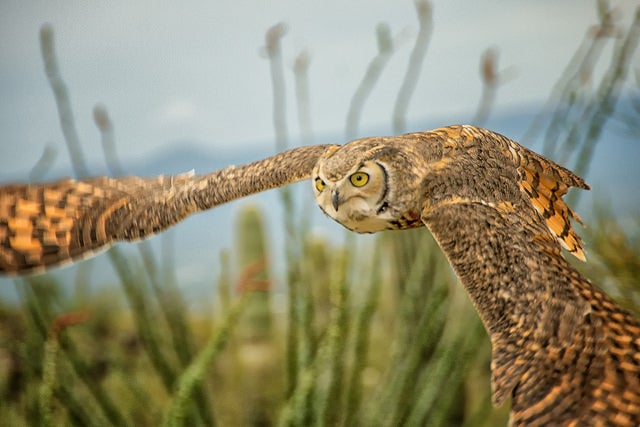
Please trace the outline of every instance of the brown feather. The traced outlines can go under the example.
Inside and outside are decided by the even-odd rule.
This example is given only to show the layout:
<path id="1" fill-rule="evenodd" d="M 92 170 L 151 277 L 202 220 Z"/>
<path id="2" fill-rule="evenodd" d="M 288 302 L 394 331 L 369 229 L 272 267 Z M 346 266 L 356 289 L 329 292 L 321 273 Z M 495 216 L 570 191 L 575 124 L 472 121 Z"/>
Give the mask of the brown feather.
<path id="1" fill-rule="evenodd" d="M 68 179 L 46 184 L 13 184 L 0 187 L 0 274 L 22 274 L 42 272 L 49 268 L 87 257 L 107 248 L 117 241 L 128 241 L 142 239 L 168 228 L 191 214 L 255 193 L 308 178 L 317 159 L 329 146 L 319 145 L 295 149 L 240 167 L 230 167 L 203 176 L 194 176 L 190 173 L 176 176 L 146 178 L 136 177 L 109 178 L 99 177 L 78 181 Z"/>

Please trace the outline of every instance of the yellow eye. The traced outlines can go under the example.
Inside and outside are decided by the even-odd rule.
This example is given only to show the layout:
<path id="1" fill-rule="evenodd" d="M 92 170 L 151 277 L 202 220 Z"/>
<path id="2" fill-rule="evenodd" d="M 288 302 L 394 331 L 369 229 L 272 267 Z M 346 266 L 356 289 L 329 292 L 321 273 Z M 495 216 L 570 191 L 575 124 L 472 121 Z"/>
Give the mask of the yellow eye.
<path id="1" fill-rule="evenodd" d="M 350 176 L 350 181 L 353 185 L 357 187 L 361 187 L 368 183 L 369 177 L 369 175 L 363 172 L 357 172 Z"/>
<path id="2" fill-rule="evenodd" d="M 321 192 L 325 189 L 326 185 L 322 179 L 318 178 L 316 178 L 315 183 L 315 187 L 317 191 Z"/>

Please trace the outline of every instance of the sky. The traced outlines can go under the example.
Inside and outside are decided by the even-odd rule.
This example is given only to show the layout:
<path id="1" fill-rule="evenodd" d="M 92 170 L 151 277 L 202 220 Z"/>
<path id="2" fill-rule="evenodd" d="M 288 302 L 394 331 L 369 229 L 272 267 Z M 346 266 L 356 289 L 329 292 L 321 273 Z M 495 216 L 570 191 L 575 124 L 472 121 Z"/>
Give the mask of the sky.
<path id="1" fill-rule="evenodd" d="M 296 119 L 293 66 L 295 57 L 305 50 L 310 56 L 309 80 L 311 123 L 314 134 L 342 138 L 349 102 L 376 51 L 375 27 L 382 22 L 388 24 L 399 45 L 364 108 L 359 136 L 392 132 L 391 114 L 418 28 L 414 4 L 409 0 L 368 0 L 196 1 L 170 2 L 149 0 L 96 2 L 84 0 L 46 1 L 3 0 L 0 4 L 0 181 L 27 179 L 29 172 L 47 145 L 57 151 L 54 170 L 70 170 L 53 96 L 46 78 L 40 52 L 39 31 L 44 23 L 52 24 L 60 70 L 68 88 L 80 139 L 90 165 L 104 165 L 99 133 L 93 121 L 93 107 L 99 103 L 106 106 L 114 124 L 117 150 L 124 164 L 144 163 L 162 153 L 178 151 L 183 144 L 210 154 L 202 159 L 259 158 L 275 147 L 272 117 L 272 89 L 268 64 L 263 51 L 266 29 L 282 21 L 289 28 L 282 45 L 286 75 L 287 113 L 291 146 L 302 145 Z M 493 114 L 505 117 L 515 112 L 534 112 L 542 106 L 589 27 L 597 22 L 595 1 L 513 0 L 433 1 L 433 30 L 424 65 L 410 105 L 406 132 L 457 123 L 467 123 L 473 118 L 482 90 L 479 68 L 481 54 L 490 47 L 498 50 L 500 68 L 509 70 L 510 79 L 499 89 Z M 192 283 L 211 284 L 219 249 L 230 245 L 237 207 L 225 206 L 193 217 L 161 236 L 174 236 L 179 280 L 188 288 Z M 621 152 L 602 166 L 608 182 L 621 182 L 633 191 L 637 186 L 627 177 L 638 172 L 635 161 Z M 281 224 L 282 212 L 273 193 L 256 196 L 268 209 L 270 224 Z M 626 28 L 638 2 L 629 0 L 612 1 L 619 12 L 620 24 Z M 497 131 L 516 139 L 524 132 L 502 120 Z M 323 229 L 338 235 L 340 227 L 321 217 Z M 109 268 L 105 257 L 98 256 L 97 265 Z M 0 289 L 8 290 L 9 280 L 0 278 Z M 283 232 L 276 226 L 269 230 L 271 237 Z M 151 242 L 158 248 L 160 240 L 154 237 Z M 133 245 L 120 245 L 130 251 Z"/>
<path id="2" fill-rule="evenodd" d="M 311 61 L 309 71 L 312 126 L 316 134 L 342 134 L 349 101 L 377 49 L 373 30 L 379 22 L 386 22 L 400 41 L 396 52 L 363 110 L 362 129 L 373 127 L 391 132 L 390 116 L 418 27 L 413 1 L 370 0 L 196 1 L 172 2 L 152 1 L 3 1 L 0 10 L 0 169 L 2 175 L 23 179 L 47 145 L 58 149 L 57 164 L 65 164 L 67 158 L 53 97 L 43 70 L 38 34 L 43 22 L 52 24 L 61 73 L 68 87 L 81 140 L 90 161 L 101 161 L 100 137 L 91 115 L 97 102 L 106 106 L 115 126 L 117 150 L 122 159 L 141 159 L 186 140 L 216 152 L 251 149 L 256 143 L 273 140 L 271 83 L 268 63 L 263 52 L 265 30 L 279 22 L 287 23 L 288 32 L 283 41 L 283 55 L 286 71 L 288 117 L 292 146 L 300 144 L 295 112 L 292 65 L 297 54 L 308 50 Z M 442 125 L 471 120 L 480 96 L 479 57 L 489 47 L 498 48 L 501 67 L 511 70 L 513 77 L 500 89 L 496 102 L 496 112 L 543 103 L 589 26 L 597 22 L 595 3 L 582 0 L 556 1 L 497 0 L 467 1 L 433 1 L 433 31 L 428 53 L 408 114 L 408 131 L 418 131 L 425 118 L 442 119 Z M 614 1 L 623 22 L 629 20 L 635 1 Z"/>

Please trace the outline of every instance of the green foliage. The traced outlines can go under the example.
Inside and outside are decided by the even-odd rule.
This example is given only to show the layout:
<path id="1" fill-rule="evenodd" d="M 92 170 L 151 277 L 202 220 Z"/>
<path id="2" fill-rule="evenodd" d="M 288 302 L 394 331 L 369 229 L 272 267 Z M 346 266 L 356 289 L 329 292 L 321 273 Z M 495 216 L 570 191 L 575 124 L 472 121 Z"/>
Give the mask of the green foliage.
<path id="1" fill-rule="evenodd" d="M 147 284 L 150 279 L 144 267 L 132 265 L 117 257 L 124 294 L 132 309 L 126 310 L 111 294 L 86 294 L 81 302 L 61 291 L 65 286 L 46 275 L 18 282 L 23 307 L 2 307 L 3 370 L 0 417 L 22 423 L 105 425 L 209 425 L 218 423 L 224 425 L 395 425 L 399 423 L 422 425 L 427 419 L 438 420 L 437 426 L 474 420 L 474 425 L 490 425 L 505 414 L 490 409 L 488 374 L 488 347 L 480 323 L 432 238 L 423 230 L 384 234 L 362 241 L 350 237 L 342 248 L 312 237 L 307 230 L 300 229 L 298 274 L 304 286 L 294 326 L 300 336 L 295 388 L 288 398 L 284 391 L 285 331 L 291 320 L 275 313 L 268 297 L 273 291 L 265 285 L 264 262 L 256 269 L 255 258 L 264 258 L 263 252 L 236 254 L 240 270 L 235 280 L 239 293 L 220 319 L 212 319 L 213 330 L 185 311 L 178 312 L 173 305 L 181 305 L 181 299 L 159 298 Z M 180 362 L 180 348 L 163 316 L 169 312 L 178 317 L 196 343 L 187 365 Z M 236 247 L 268 248 L 261 226 L 256 226 L 254 234 L 239 226 Z M 79 310 L 88 313 L 86 322 L 51 333 L 62 314 Z M 262 216 L 254 207 L 241 213 L 239 223 L 262 224 Z M 196 391 L 200 389 L 212 419 L 204 417 Z M 471 380 L 464 377 L 467 372 L 477 373 Z"/>
<path id="2" fill-rule="evenodd" d="M 480 322 L 432 237 L 424 229 L 385 233 L 364 239 L 348 238 L 343 248 L 313 237 L 307 229 L 300 229 L 299 264 L 295 265 L 303 285 L 296 319 L 276 313 L 270 301 L 271 289 L 264 262 L 267 245 L 262 228 L 263 216 L 253 207 L 241 212 L 238 223 L 256 226 L 238 227 L 236 248 L 251 247 L 244 254 L 234 253 L 240 273 L 220 277 L 219 289 L 231 280 L 237 292 L 229 292 L 231 303 L 205 321 L 175 307 L 182 306 L 181 298 L 157 298 L 143 266 L 131 266 L 121 280 L 133 280 L 122 289 L 132 309 L 128 310 L 110 293 L 85 294 L 81 299 L 62 291 L 67 286 L 46 275 L 16 282 L 21 296 L 21 307 L 3 306 L 0 311 L 2 376 L 0 383 L 0 417 L 14 424 L 141 425 L 301 425 L 504 425 L 508 408 L 491 408 L 489 380 L 489 344 Z M 639 305 L 631 298 L 639 292 L 634 279 L 640 269 L 640 248 L 636 237 L 624 238 L 619 225 L 603 212 L 590 238 L 595 248 L 589 274 L 611 287 L 633 308 Z M 295 387 L 289 397 L 285 392 L 286 328 L 292 321 L 298 333 Z M 185 365 L 180 360 L 181 343 L 174 340 L 163 313 L 173 313 L 193 340 L 193 352 Z M 86 321 L 68 328 L 58 327 L 63 314 L 79 310 L 88 314 Z M 166 291 L 173 285 L 157 284 Z"/>
<path id="3" fill-rule="evenodd" d="M 628 309 L 640 317 L 640 216 L 630 219 L 629 224 L 623 224 L 603 202 L 595 210 L 595 225 L 587 230 L 587 238 L 589 242 L 589 247 L 594 249 L 593 253 L 587 253 L 589 263 L 577 266 L 593 281 L 602 287 Z"/>

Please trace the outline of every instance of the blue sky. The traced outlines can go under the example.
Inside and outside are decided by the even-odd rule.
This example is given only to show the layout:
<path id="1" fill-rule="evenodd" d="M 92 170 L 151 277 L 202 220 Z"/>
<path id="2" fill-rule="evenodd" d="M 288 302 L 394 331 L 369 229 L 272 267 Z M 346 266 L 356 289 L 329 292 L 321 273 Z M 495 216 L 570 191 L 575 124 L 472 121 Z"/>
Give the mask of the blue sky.
<path id="1" fill-rule="evenodd" d="M 311 56 L 310 77 L 312 125 L 316 132 L 338 134 L 343 130 L 348 103 L 376 49 L 374 29 L 379 22 L 387 22 L 393 31 L 404 39 L 363 111 L 362 128 L 390 129 L 390 115 L 418 26 L 412 1 L 299 1 L 196 1 L 174 2 L 140 1 L 3 1 L 0 9 L 0 168 L 4 175 L 25 176 L 47 144 L 59 148 L 58 164 L 67 162 L 54 102 L 43 71 L 38 42 L 39 27 L 46 22 L 53 24 L 61 71 L 70 91 L 80 135 L 90 159 L 102 159 L 98 133 L 91 117 L 95 103 L 105 103 L 115 123 L 119 156 L 128 159 L 143 158 L 179 140 L 189 140 L 215 150 L 238 150 L 272 138 L 271 91 L 268 63 L 260 53 L 266 29 L 277 22 L 287 22 L 289 31 L 284 40 L 283 51 L 287 74 L 288 105 L 292 144 L 297 144 L 291 65 L 299 51 L 308 50 Z M 480 95 L 479 58 L 484 49 L 498 47 L 501 67 L 512 67 L 515 77 L 500 89 L 495 110 L 502 111 L 543 102 L 588 28 L 596 22 L 595 3 L 582 0 L 560 1 L 490 0 L 474 1 L 434 1 L 434 30 L 425 65 L 408 114 L 408 130 L 418 131 L 425 118 L 442 119 L 442 125 L 471 120 Z M 623 21 L 628 22 L 635 1 L 615 1 Z"/>
<path id="2" fill-rule="evenodd" d="M 377 23 L 386 22 L 402 41 L 365 107 L 361 123 L 362 135 L 372 132 L 391 133 L 391 113 L 418 27 L 413 1 L 382 0 L 190 1 L 179 2 L 129 1 L 90 2 L 86 0 L 46 1 L 3 0 L 0 9 L 0 176 L 24 179 L 46 146 L 57 148 L 56 169 L 63 169 L 68 162 L 52 93 L 45 78 L 39 45 L 39 29 L 44 22 L 53 24 L 60 69 L 69 89 L 80 137 L 91 164 L 103 164 L 99 133 L 93 122 L 92 111 L 97 102 L 106 105 L 114 122 L 119 155 L 128 166 L 148 159 L 188 141 L 189 147 L 210 152 L 215 159 L 242 154 L 255 158 L 266 153 L 262 142 L 273 146 L 272 99 L 269 66 L 261 53 L 266 29 L 279 22 L 287 23 L 289 30 L 282 43 L 286 72 L 288 118 L 292 145 L 299 145 L 291 67 L 296 55 L 306 49 L 312 58 L 309 71 L 312 126 L 317 135 L 343 135 L 349 101 L 377 49 L 374 34 Z M 490 47 L 499 48 L 501 68 L 510 68 L 513 77 L 499 90 L 495 107 L 497 131 L 516 139 L 525 131 L 507 117 L 533 113 L 542 105 L 589 27 L 597 22 L 595 1 L 509 0 L 433 1 L 434 27 L 426 59 L 408 114 L 407 132 L 472 120 L 481 92 L 479 66 L 480 54 Z M 208 287 L 216 273 L 217 255 L 220 248 L 230 246 L 235 204 L 195 216 L 162 236 L 174 235 L 177 252 L 177 274 L 185 288 L 196 282 Z M 598 151 L 602 182 L 625 184 L 629 192 L 637 187 L 637 161 L 611 143 Z M 268 221 L 280 225 L 282 215 L 274 195 L 270 193 L 251 199 L 269 208 Z M 620 0 L 611 2 L 618 8 L 621 23 L 626 29 L 637 1 Z M 322 234 L 339 234 L 340 228 L 314 209 Z M 596 182 L 593 193 L 607 194 L 607 187 Z M 97 265 L 109 265 L 102 256 Z M 277 226 L 269 234 L 280 235 Z M 121 245 L 131 251 L 133 245 Z"/>

